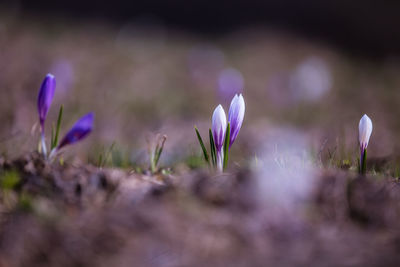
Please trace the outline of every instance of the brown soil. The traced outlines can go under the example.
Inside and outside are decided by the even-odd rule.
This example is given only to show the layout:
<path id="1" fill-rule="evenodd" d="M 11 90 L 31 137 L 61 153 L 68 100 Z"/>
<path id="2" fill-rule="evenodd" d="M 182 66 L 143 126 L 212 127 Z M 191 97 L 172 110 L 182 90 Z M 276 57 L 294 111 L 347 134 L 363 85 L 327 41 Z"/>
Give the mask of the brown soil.
<path id="1" fill-rule="evenodd" d="M 235 170 L 225 175 L 210 175 L 205 171 L 194 171 L 176 175 L 146 175 L 115 169 L 99 169 L 92 166 L 82 166 L 47 164 L 36 154 L 32 154 L 12 161 L 0 159 L 1 174 L 16 170 L 21 180 L 11 189 L 2 189 L 0 209 L 0 267 L 23 266 L 241 266 L 400 266 L 400 186 L 394 181 L 372 177 L 357 177 L 353 173 L 326 171 L 320 174 L 311 196 L 297 201 L 293 209 L 280 212 L 272 205 L 264 205 L 258 196 L 254 175 L 249 170 Z"/>

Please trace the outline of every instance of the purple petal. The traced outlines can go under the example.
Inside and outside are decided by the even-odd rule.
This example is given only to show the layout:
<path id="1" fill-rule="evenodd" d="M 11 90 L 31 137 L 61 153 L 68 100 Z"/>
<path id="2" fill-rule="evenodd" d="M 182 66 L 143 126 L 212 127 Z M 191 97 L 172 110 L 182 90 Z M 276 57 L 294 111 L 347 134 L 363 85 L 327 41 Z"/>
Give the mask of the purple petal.
<path id="1" fill-rule="evenodd" d="M 92 130 L 94 117 L 94 113 L 90 112 L 78 120 L 70 130 L 64 137 L 60 143 L 58 147 L 58 149 L 59 149 L 67 145 L 72 144 L 85 138 Z"/>
<path id="2" fill-rule="evenodd" d="M 244 100 L 241 94 L 239 96 L 235 95 L 231 103 L 228 115 L 228 122 L 229 120 L 231 130 L 230 135 L 230 146 L 233 144 L 241 128 L 241 126 L 243 122 L 245 110 L 245 105 Z"/>
<path id="3" fill-rule="evenodd" d="M 42 133 L 44 130 L 44 123 L 49 109 L 51 105 L 55 90 L 56 85 L 56 81 L 54 76 L 51 74 L 47 74 L 41 85 L 40 90 L 38 96 L 37 104 L 41 129 Z"/>

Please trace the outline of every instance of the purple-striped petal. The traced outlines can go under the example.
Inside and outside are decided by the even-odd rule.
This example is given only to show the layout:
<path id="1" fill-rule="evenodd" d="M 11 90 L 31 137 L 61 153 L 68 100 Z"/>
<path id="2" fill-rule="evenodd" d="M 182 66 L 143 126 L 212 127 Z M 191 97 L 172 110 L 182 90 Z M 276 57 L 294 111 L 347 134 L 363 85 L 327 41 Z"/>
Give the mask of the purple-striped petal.
<path id="1" fill-rule="evenodd" d="M 60 143 L 58 147 L 58 149 L 59 149 L 67 145 L 69 145 L 79 141 L 86 137 L 92 130 L 94 118 L 94 113 L 90 112 L 78 120 L 74 125 L 64 137 Z"/>
<path id="2" fill-rule="evenodd" d="M 224 142 L 226 129 L 227 125 L 225 112 L 221 105 L 218 105 L 214 111 L 213 113 L 212 120 L 212 131 L 216 148 L 217 153 L 222 150 L 222 149 Z"/>
<path id="3" fill-rule="evenodd" d="M 40 90 L 38 96 L 37 103 L 39 118 L 42 134 L 44 131 L 44 125 L 47 114 L 52 102 L 54 95 L 56 85 L 56 81 L 54 76 L 51 74 L 47 74 L 41 85 Z"/>
<path id="4" fill-rule="evenodd" d="M 245 103 L 242 94 L 239 95 L 235 95 L 231 102 L 231 103 L 228 115 L 228 120 L 230 124 L 230 130 L 231 128 L 230 137 L 230 146 L 233 144 L 241 128 L 243 122 L 245 111 Z"/>

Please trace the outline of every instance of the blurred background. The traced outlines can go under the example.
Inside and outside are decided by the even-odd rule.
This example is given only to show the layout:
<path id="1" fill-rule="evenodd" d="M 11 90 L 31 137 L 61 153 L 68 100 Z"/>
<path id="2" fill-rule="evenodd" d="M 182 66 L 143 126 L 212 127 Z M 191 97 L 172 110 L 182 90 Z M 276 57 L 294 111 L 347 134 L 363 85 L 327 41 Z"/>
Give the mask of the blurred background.
<path id="1" fill-rule="evenodd" d="M 400 128 L 398 104 L 400 100 L 400 36 L 398 32 L 400 25 L 400 1 L 379 2 L 368 0 L 322 2 L 317 0 L 223 1 L 122 1 L 37 1 L 19 0 L 0 3 L 0 152 L 11 156 L 30 151 L 37 147 L 38 133 L 33 127 L 37 121 L 36 98 L 42 80 L 49 71 L 56 76 L 57 85 L 55 98 L 48 117 L 47 128 L 50 137 L 50 122 L 55 121 L 60 104 L 64 105 L 63 134 L 81 116 L 92 110 L 96 113 L 95 129 L 91 136 L 83 142 L 67 149 L 66 155 L 76 155 L 84 161 L 95 162 L 98 155 L 114 144 L 112 165 L 125 166 L 145 164 L 150 133 L 166 134 L 168 138 L 161 161 L 166 166 L 201 155 L 192 126 L 197 125 L 202 135 L 207 136 L 213 110 L 220 102 L 228 112 L 230 101 L 235 93 L 243 93 L 246 103 L 246 112 L 243 127 L 232 150 L 234 162 L 240 163 L 259 152 L 261 142 L 274 143 L 274 135 L 281 135 L 281 130 L 299 132 L 309 138 L 312 151 L 322 157 L 355 160 L 359 119 L 366 112 L 374 124 L 369 154 L 379 158 L 396 158 L 399 146 Z"/>

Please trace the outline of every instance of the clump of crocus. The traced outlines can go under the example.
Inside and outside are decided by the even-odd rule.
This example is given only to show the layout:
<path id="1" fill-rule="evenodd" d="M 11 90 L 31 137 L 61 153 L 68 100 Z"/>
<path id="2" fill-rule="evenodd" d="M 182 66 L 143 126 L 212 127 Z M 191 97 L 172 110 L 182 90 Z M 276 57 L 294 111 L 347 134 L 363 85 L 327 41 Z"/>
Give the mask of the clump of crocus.
<path id="1" fill-rule="evenodd" d="M 372 122 L 370 118 L 365 114 L 364 114 L 359 123 L 359 135 L 360 155 L 360 166 L 359 170 L 360 174 L 365 174 L 366 172 L 367 147 L 369 142 L 369 141 L 373 128 Z"/>
<path id="2" fill-rule="evenodd" d="M 218 105 L 213 112 L 212 121 L 212 127 L 209 131 L 211 160 L 197 127 L 195 127 L 196 134 L 203 152 L 205 161 L 211 165 L 219 171 L 223 170 L 227 167 L 229 150 L 237 137 L 244 119 L 245 107 L 243 96 L 236 94 L 232 100 L 231 103 L 228 115 L 228 121 L 227 121 L 225 112 L 222 106 Z"/>
<path id="3" fill-rule="evenodd" d="M 52 127 L 51 138 L 50 151 L 51 149 L 50 158 L 54 156 L 61 148 L 69 144 L 72 144 L 84 138 L 91 132 L 93 123 L 94 115 L 92 112 L 84 116 L 79 120 L 75 124 L 58 145 L 58 138 L 61 125 L 62 116 L 63 112 L 63 105 L 60 108 L 56 126 L 53 123 Z M 40 145 L 40 149 L 43 154 L 46 159 L 47 157 L 47 149 L 45 137 L 45 121 L 53 99 L 55 91 L 56 86 L 56 82 L 55 77 L 51 74 L 47 74 L 40 88 L 37 102 L 39 118 L 41 139 Z"/>

